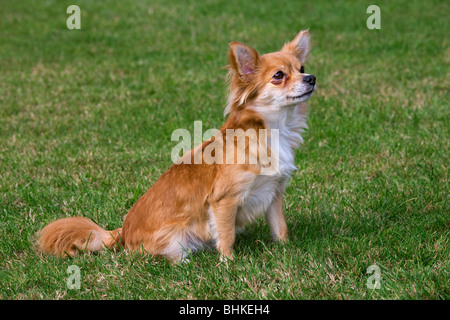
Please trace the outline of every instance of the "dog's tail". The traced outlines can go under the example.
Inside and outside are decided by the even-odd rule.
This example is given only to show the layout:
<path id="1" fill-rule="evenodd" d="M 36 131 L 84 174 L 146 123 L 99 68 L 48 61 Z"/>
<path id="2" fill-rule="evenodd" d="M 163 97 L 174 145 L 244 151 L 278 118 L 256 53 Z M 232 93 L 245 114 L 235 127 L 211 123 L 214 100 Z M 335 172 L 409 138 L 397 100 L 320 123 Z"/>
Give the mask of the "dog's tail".
<path id="1" fill-rule="evenodd" d="M 88 251 L 92 252 L 101 250 L 104 248 L 112 248 L 122 243 L 122 240 L 120 236 L 121 228 L 110 231 L 105 230 L 89 219 L 81 217 L 72 217 L 57 220 L 49 224 L 40 231 L 38 235 L 38 245 L 39 251 L 57 256 L 65 257 L 68 256 L 73 257 L 77 252 Z"/>

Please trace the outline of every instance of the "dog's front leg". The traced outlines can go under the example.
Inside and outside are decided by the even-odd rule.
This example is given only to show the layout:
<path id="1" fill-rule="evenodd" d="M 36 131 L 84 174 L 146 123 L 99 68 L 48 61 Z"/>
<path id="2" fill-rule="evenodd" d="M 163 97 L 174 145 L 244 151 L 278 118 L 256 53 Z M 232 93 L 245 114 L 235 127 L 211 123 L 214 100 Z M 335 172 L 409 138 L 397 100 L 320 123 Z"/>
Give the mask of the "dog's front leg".
<path id="1" fill-rule="evenodd" d="M 266 219 L 270 228 L 272 235 L 274 241 L 279 241 L 286 242 L 288 239 L 288 231 L 283 212 L 283 203 L 281 194 L 277 194 L 274 199 L 272 203 L 267 210 L 265 214 Z"/>
<path id="2" fill-rule="evenodd" d="M 221 256 L 220 259 L 227 258 L 231 260 L 233 259 L 233 246 L 235 241 L 237 204 L 237 199 L 231 198 L 224 198 L 215 203 L 211 203 L 211 209 L 213 217 L 215 227 L 216 235 L 216 247 L 219 252 Z"/>

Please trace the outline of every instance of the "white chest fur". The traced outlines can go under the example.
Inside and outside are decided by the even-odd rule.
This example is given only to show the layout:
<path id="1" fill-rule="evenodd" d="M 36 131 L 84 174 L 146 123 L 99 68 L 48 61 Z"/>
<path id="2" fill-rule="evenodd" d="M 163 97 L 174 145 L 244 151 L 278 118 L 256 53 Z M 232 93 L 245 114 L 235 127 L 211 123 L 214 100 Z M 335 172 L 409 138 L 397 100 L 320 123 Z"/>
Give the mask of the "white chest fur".
<path id="1" fill-rule="evenodd" d="M 278 141 L 274 144 L 269 145 L 278 149 L 272 150 L 272 154 L 278 158 L 277 173 L 270 175 L 259 175 L 255 180 L 246 194 L 242 198 L 240 207 L 237 212 L 236 225 L 238 229 L 253 221 L 259 216 L 265 213 L 268 208 L 272 203 L 274 198 L 277 193 L 284 193 L 289 178 L 296 167 L 294 163 L 294 149 L 298 148 L 303 141 L 301 134 L 307 126 L 306 123 L 306 105 L 299 105 L 294 108 L 287 108 L 278 113 L 276 118 L 267 117 L 266 122 L 270 130 L 278 130 Z"/>

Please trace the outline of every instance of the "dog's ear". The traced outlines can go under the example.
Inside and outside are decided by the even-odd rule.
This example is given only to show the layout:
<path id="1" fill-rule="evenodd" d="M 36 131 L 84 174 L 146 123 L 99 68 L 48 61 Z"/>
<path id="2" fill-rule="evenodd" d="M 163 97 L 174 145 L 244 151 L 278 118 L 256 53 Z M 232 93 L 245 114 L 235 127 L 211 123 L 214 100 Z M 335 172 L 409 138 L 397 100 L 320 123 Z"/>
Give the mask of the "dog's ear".
<path id="1" fill-rule="evenodd" d="M 233 42 L 229 44 L 230 48 L 228 56 L 230 67 L 243 78 L 247 78 L 251 77 L 254 73 L 259 63 L 260 59 L 258 52 L 254 49 L 242 43 L 238 42 Z"/>
<path id="2" fill-rule="evenodd" d="M 282 51 L 287 52 L 296 56 L 299 61 L 303 64 L 305 61 L 308 54 L 310 50 L 310 38 L 309 31 L 307 30 L 302 30 L 304 31 L 300 31 L 298 35 L 290 42 L 285 44 L 282 50 Z"/>

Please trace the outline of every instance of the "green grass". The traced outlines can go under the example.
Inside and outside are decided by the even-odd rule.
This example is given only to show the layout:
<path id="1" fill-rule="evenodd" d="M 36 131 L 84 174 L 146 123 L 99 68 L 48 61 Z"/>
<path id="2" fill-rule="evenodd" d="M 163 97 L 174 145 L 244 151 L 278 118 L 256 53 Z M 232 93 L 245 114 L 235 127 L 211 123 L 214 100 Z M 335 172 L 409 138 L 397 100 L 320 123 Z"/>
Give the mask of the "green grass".
<path id="1" fill-rule="evenodd" d="M 66 8 L 75 1 L 9 1 L 3 2 L 0 19 L 0 299 L 420 299 L 450 299 L 449 118 L 449 1 L 376 1 L 381 10 L 381 30 L 366 29 L 366 9 L 373 1 L 166 1 L 76 1 L 81 8 L 82 30 L 66 29 Z M 203 120 L 203 130 L 221 126 L 226 99 L 225 70 L 228 43 L 235 40 L 248 43 L 262 53 L 275 51 L 304 28 L 311 29 L 313 48 L 306 70 L 318 78 L 318 90 L 310 101 L 309 131 L 305 134 L 305 144 L 296 153 L 297 170 L 291 180 L 284 203 L 291 241 L 285 245 L 272 243 L 268 227 L 263 219 L 236 237 L 236 261 L 219 264 L 216 251 L 204 251 L 193 255 L 190 263 L 174 266 L 160 259 L 124 251 L 85 255 L 63 260 L 38 254 L 33 248 L 34 234 L 50 221 L 67 216 L 87 216 L 110 230 L 119 227 L 131 206 L 171 164 L 170 151 L 176 144 L 169 139 L 175 128 L 193 129 L 193 120 Z M 366 288 L 368 266 L 376 264 L 381 269 L 381 290 Z M 66 286 L 69 265 L 81 268 L 81 288 L 73 291 Z"/>

